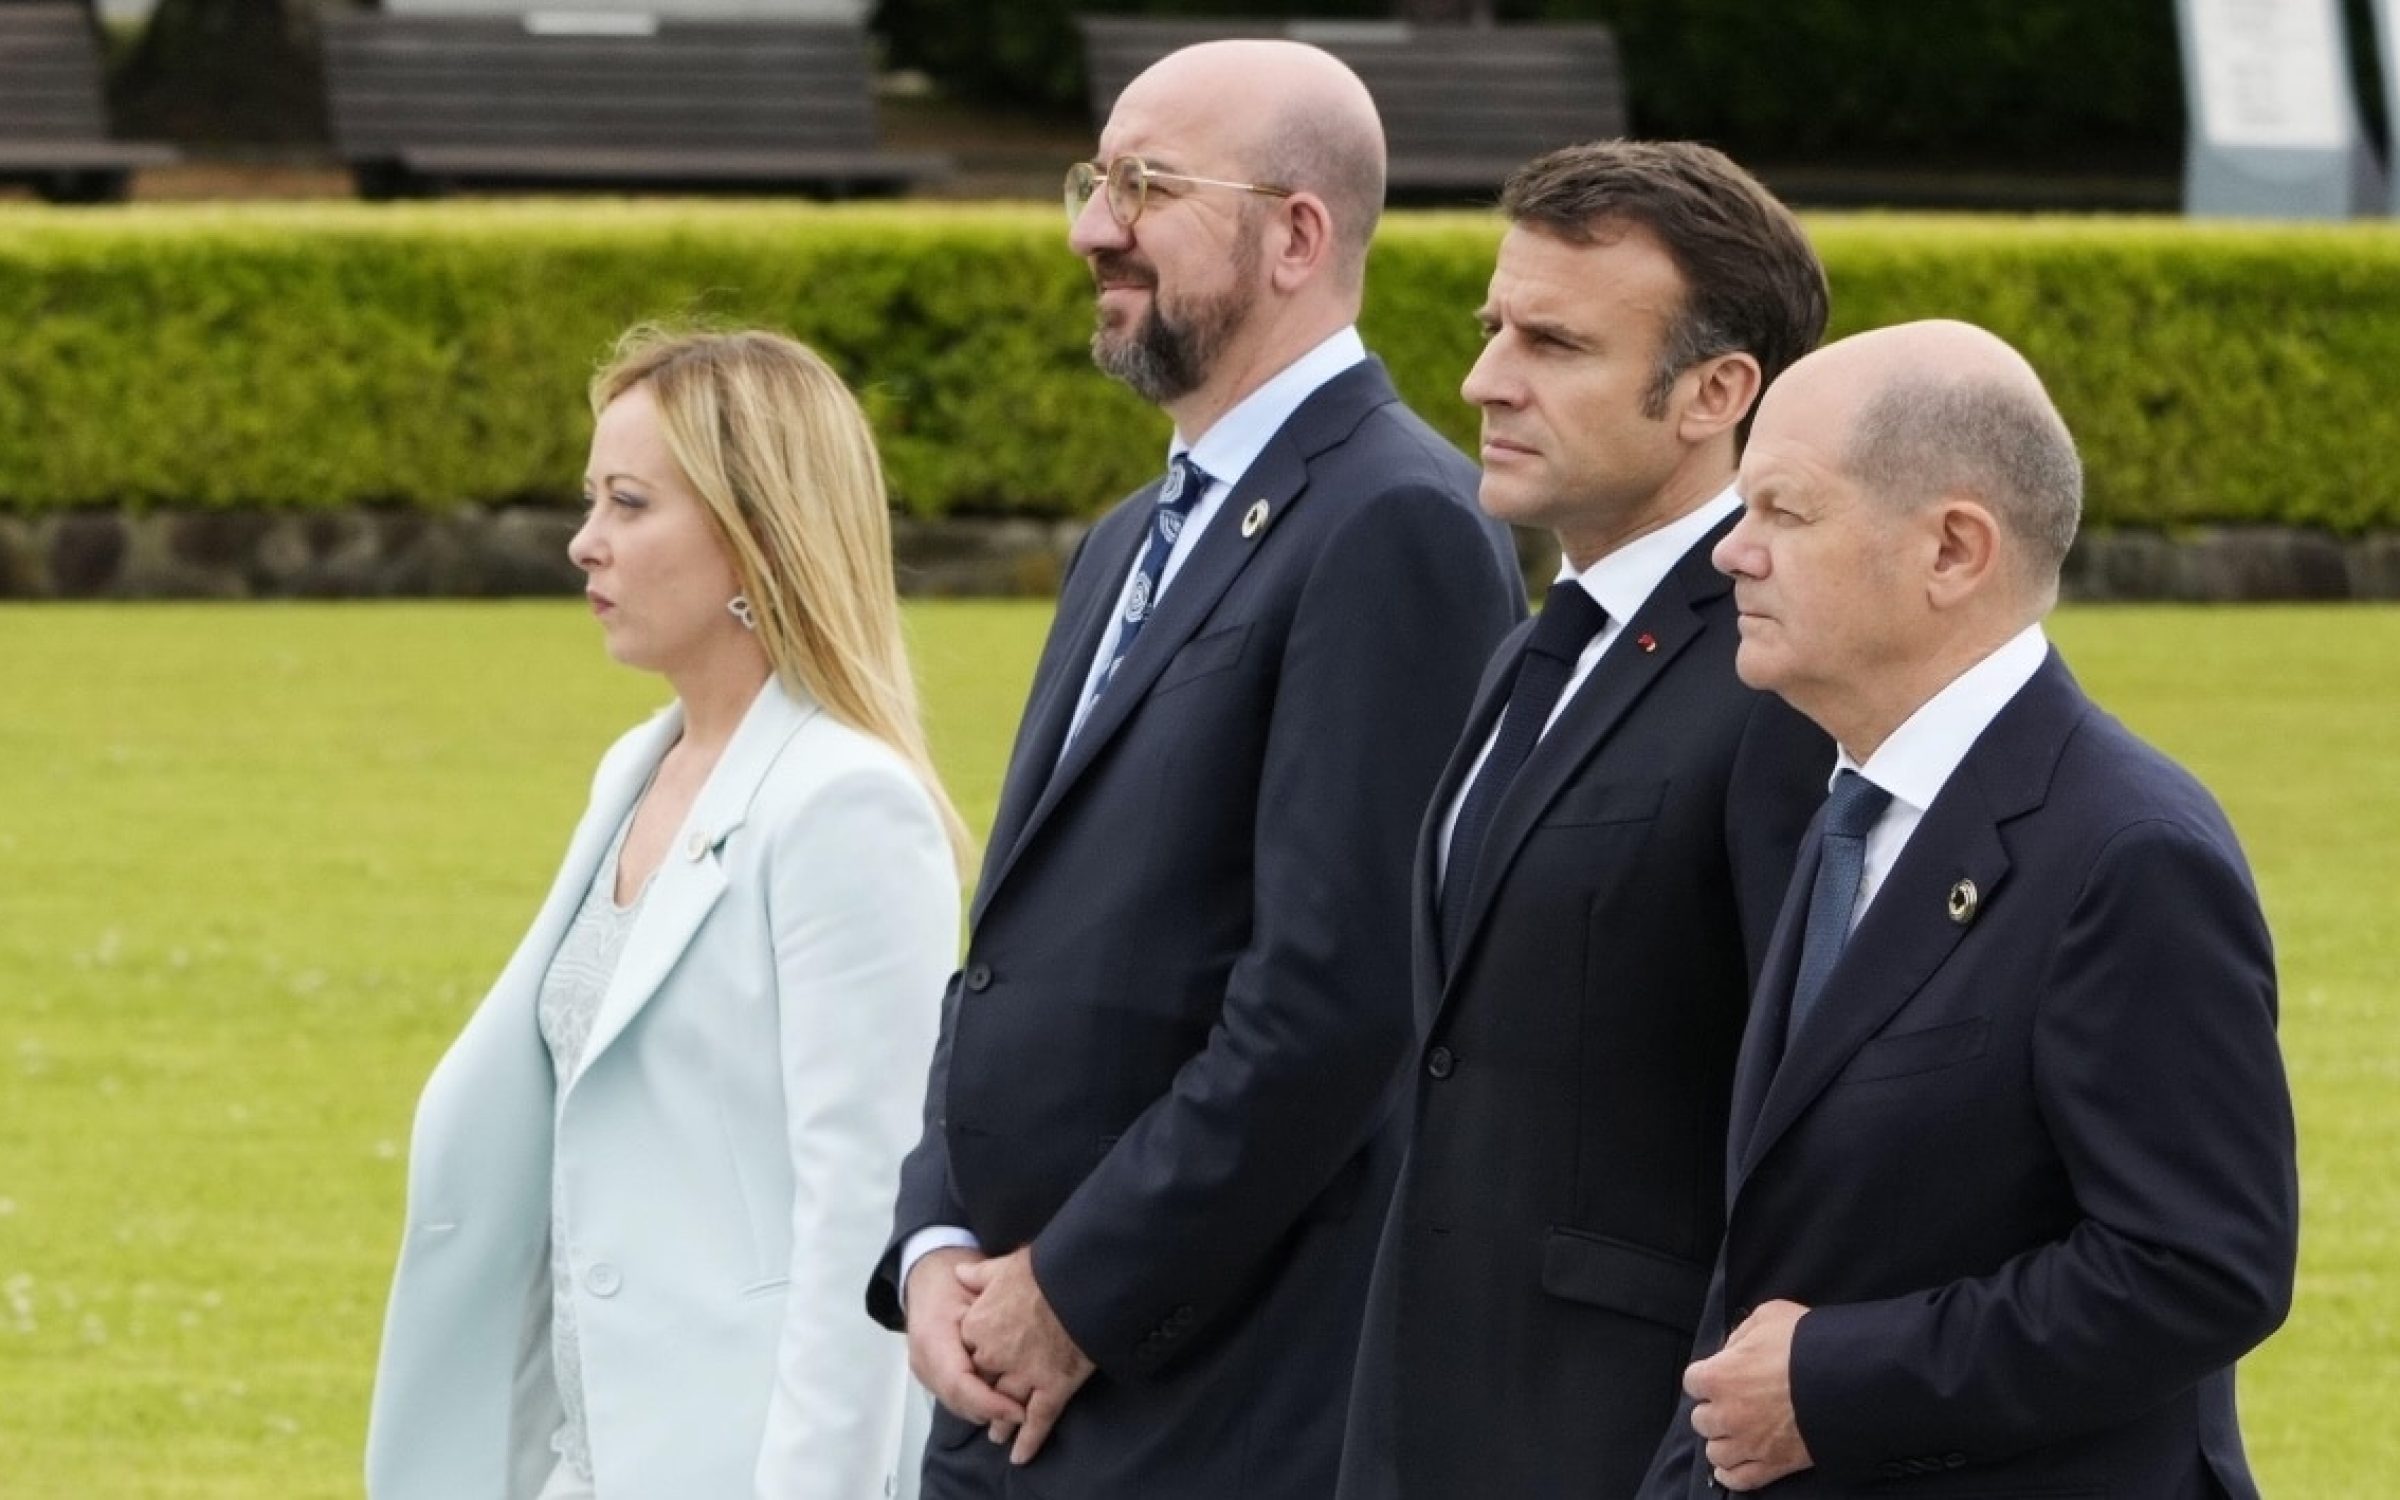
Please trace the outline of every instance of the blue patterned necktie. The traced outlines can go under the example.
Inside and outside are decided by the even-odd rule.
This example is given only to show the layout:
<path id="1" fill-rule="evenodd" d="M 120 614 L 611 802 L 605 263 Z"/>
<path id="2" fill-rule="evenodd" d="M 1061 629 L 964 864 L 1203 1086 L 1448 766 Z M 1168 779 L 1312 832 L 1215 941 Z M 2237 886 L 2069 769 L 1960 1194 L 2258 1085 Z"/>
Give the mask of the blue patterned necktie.
<path id="1" fill-rule="evenodd" d="M 1607 613 L 1582 584 L 1569 580 L 1553 584 L 1522 650 L 1506 706 L 1491 749 L 1463 801 L 1452 832 L 1441 892 L 1440 916 L 1444 962 L 1455 962 L 1478 862 L 1497 807 L 1534 749 L 1585 648 L 1607 623 Z"/>
<path id="2" fill-rule="evenodd" d="M 1796 1037 L 1814 1008 L 1847 940 L 1864 873 L 1866 837 L 1891 801 L 1891 794 L 1850 770 L 1837 773 L 1823 816 L 1820 859 L 1814 879 L 1804 927 L 1801 956 L 1786 1029 L 1786 1047 Z"/>
<path id="3" fill-rule="evenodd" d="M 1210 486 L 1210 478 L 1185 454 L 1176 455 L 1156 497 L 1149 536 L 1130 590 L 1125 599 L 1115 650 L 1094 685 L 1090 698 L 1095 704 L 1109 686 L 1157 605 L 1168 561 L 1191 511 Z"/>

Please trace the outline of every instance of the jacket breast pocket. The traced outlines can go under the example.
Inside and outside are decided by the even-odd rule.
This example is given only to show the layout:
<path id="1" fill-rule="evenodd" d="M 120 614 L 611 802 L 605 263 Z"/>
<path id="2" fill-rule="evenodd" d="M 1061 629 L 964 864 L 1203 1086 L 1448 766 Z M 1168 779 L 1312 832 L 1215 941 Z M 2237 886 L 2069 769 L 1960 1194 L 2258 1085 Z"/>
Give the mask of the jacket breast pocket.
<path id="1" fill-rule="evenodd" d="M 1863 1045 L 1831 1083 L 1833 1087 L 1917 1075 L 1952 1067 L 1972 1060 L 1984 1053 L 1989 1033 L 1989 1020 L 1978 1017 L 1923 1029 L 1880 1036 Z"/>
<path id="2" fill-rule="evenodd" d="M 1542 827 L 1570 827 L 1643 822 L 1655 819 L 1663 805 L 1669 782 L 1605 782 L 1568 787 L 1553 801 L 1541 820 Z"/>
<path id="3" fill-rule="evenodd" d="M 1187 643 L 1168 664 L 1151 689 L 1150 696 L 1155 697 L 1204 677 L 1230 669 L 1239 662 L 1250 626 L 1244 622 L 1203 635 Z"/>
<path id="4" fill-rule="evenodd" d="M 1575 1229 L 1553 1227 L 1544 1240 L 1541 1269 L 1541 1289 L 1553 1297 L 1597 1306 L 1662 1325 L 1688 1336 L 1696 1333 L 1713 1268 L 1708 1264 L 1685 1260 L 1620 1240 Z"/>

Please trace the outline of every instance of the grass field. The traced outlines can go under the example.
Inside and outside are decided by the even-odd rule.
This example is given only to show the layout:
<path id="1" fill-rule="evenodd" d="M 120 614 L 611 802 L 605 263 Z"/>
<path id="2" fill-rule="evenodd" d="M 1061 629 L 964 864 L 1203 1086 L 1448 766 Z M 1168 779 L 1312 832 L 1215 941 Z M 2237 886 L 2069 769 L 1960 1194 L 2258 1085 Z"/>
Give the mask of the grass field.
<path id="1" fill-rule="evenodd" d="M 0 608 L 0 1382 L 0 1498 L 353 1496 L 380 1310 L 396 1239 L 409 1112 L 423 1076 L 514 943 L 548 880 L 603 746 L 665 696 L 659 683 L 609 666 L 577 606 L 549 604 Z M 2400 922 L 2394 918 L 2400 794 L 2400 609 L 2072 610 L 2053 631 L 2089 688 L 2219 790 L 2256 863 L 2283 961 L 2285 1047 L 2300 1100 L 2307 1218 L 2300 1300 L 2290 1326 L 2245 1367 L 2246 1430 L 2269 1494 L 2300 1499 L 2381 1492 L 2400 1459 L 2400 1181 L 2389 1165 L 2400 1100 Z M 1046 612 L 1026 605 L 925 605 L 910 616 L 940 756 L 971 824 L 986 825 Z"/>

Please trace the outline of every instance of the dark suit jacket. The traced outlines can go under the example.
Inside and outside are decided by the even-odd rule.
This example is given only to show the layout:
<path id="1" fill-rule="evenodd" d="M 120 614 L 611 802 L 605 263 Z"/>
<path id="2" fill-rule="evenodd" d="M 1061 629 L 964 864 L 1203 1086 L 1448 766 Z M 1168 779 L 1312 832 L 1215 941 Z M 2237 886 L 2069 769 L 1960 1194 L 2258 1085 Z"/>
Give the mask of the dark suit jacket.
<path id="1" fill-rule="evenodd" d="M 1323 1496 L 1331 1491 L 1366 1275 L 1401 1144 L 1386 1125 L 1409 1040 L 1407 874 L 1412 834 L 1485 659 L 1525 606 L 1505 533 L 1474 510 L 1475 469 L 1400 404 L 1379 363 L 1340 374 L 1302 405 L 1231 492 L 1063 759 L 1059 753 L 1104 624 L 1150 523 L 1152 491 L 1136 494 L 1096 525 L 1070 571 L 1012 759 L 973 910 L 966 965 L 946 1000 L 921 1143 L 905 1165 L 892 1244 L 869 1292 L 870 1311 L 898 1327 L 894 1257 L 909 1233 L 931 1224 L 963 1224 L 994 1254 L 1031 1242 L 1035 1273 L 1068 1331 L 1099 1368 L 1010 1494 L 1206 1500 Z M 942 1412 L 928 1456 L 928 1495 L 998 1493 L 999 1450 Z M 1250 538 L 1242 522 L 1260 499 L 1272 518 Z"/>
<path id="2" fill-rule="evenodd" d="M 1768 1488 L 1773 1496 L 2087 1496 L 2129 1500 L 2257 1496 L 2234 1421 L 2233 1362 L 2281 1323 L 2290 1298 L 2298 1228 L 2293 1122 L 2276 1039 L 2271 948 L 2244 857 L 2206 790 L 2087 701 L 2055 653 L 1974 745 L 1927 812 L 1853 933 L 1808 1024 L 1784 1052 L 1782 1036 L 1817 839 L 1812 831 L 1768 957 L 1737 1077 L 1729 1156 L 1729 1224 L 1702 1329 L 1707 1350 L 1756 1303 L 1784 1297 L 1806 1305 L 1791 1358 L 1796 1416 L 1816 1466 Z M 1679 1417 L 1646 1494 L 1708 1495 L 1708 1468 Z M 1949 914 L 1959 881 L 1974 883 L 1971 921 Z"/>
<path id="3" fill-rule="evenodd" d="M 1830 740 L 1778 699 L 1743 688 L 1732 667 L 1738 639 L 1729 581 L 1709 564 L 1718 526 L 1665 576 L 1543 738 L 1500 808 L 1484 849 L 1461 950 L 1444 975 L 1434 857 L 1444 817 L 1506 703 L 1524 630 L 1502 646 L 1433 800 L 1416 853 L 1414 989 L 1422 1040 L 1411 1148 L 1377 1262 L 1344 1462 L 1344 1499 L 1625 1496 L 1638 1485 L 1674 1412 L 1722 1224 L 1722 1169 L 1728 1093 L 1755 966 L 1834 757 Z"/>

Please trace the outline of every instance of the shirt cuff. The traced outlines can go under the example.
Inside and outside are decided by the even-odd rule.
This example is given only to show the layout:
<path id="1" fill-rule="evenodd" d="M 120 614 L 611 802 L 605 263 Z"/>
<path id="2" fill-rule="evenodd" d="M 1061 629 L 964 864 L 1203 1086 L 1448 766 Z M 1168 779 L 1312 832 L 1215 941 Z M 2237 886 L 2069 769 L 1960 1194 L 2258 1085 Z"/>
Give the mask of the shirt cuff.
<path id="1" fill-rule="evenodd" d="M 960 1248 L 981 1252 L 980 1242 L 972 1232 L 957 1226 L 936 1225 L 917 1231 L 907 1239 L 901 1253 L 897 1291 L 899 1304 L 905 1314 L 907 1288 L 915 1266 L 928 1254 L 941 1249 Z"/>

